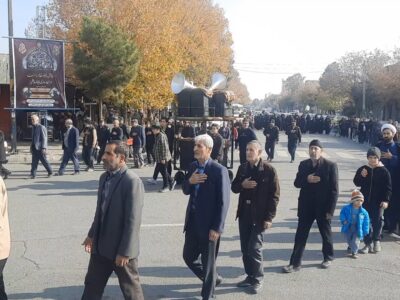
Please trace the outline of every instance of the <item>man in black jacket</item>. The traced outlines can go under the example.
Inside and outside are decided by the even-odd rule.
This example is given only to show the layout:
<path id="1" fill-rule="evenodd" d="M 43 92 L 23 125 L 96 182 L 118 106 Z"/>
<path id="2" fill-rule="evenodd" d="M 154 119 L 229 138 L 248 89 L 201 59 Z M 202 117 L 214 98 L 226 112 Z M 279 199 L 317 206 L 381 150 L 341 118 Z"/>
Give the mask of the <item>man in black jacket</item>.
<path id="1" fill-rule="evenodd" d="M 275 145 L 279 140 L 279 130 L 277 126 L 275 126 L 275 121 L 271 120 L 267 127 L 265 128 L 263 133 L 266 137 L 265 150 L 267 154 L 267 159 L 268 161 L 272 161 L 274 159 Z"/>
<path id="2" fill-rule="evenodd" d="M 289 265 L 283 268 L 283 272 L 288 273 L 300 270 L 302 257 L 306 244 L 310 229 L 316 219 L 318 226 L 323 242 L 323 246 L 322 250 L 324 258 L 320 268 L 329 268 L 333 259 L 333 245 L 331 227 L 331 220 L 333 216 L 337 201 L 338 195 L 338 173 L 336 163 L 330 161 L 322 157 L 322 146 L 319 140 L 312 140 L 309 145 L 309 151 L 310 159 L 305 160 L 300 163 L 294 184 L 296 188 L 300 188 L 300 193 L 298 203 L 298 216 L 299 220 L 295 238 L 295 244 Z"/>
<path id="3" fill-rule="evenodd" d="M 248 119 L 244 119 L 242 124 L 242 128 L 239 131 L 238 141 L 239 147 L 240 164 L 242 164 L 246 162 L 246 148 L 248 143 L 253 140 L 257 140 L 257 138 L 254 131 L 249 126 L 249 121 Z"/>
<path id="4" fill-rule="evenodd" d="M 102 157 L 104 153 L 105 149 L 106 146 L 110 138 L 110 131 L 108 127 L 105 123 L 103 119 L 102 120 L 101 118 L 100 123 L 97 129 L 98 145 L 100 148 L 97 159 L 97 162 L 99 165 L 102 160 Z"/>
<path id="5" fill-rule="evenodd" d="M 211 154 L 211 158 L 219 163 L 222 163 L 223 153 L 223 140 L 222 136 L 218 133 L 219 128 L 218 124 L 214 123 L 211 125 L 211 129 L 209 133 L 213 140 L 213 148 Z"/>
<path id="6" fill-rule="evenodd" d="M 301 143 L 301 132 L 300 128 L 296 125 L 296 121 L 292 119 L 291 125 L 286 131 L 286 133 L 288 137 L 288 152 L 289 152 L 291 156 L 291 161 L 289 162 L 293 163 L 295 156 L 297 145 Z"/>
<path id="7" fill-rule="evenodd" d="M 236 285 L 239 287 L 248 287 L 250 293 L 257 294 L 261 289 L 264 275 L 263 268 L 263 257 L 262 253 L 263 237 L 263 232 L 272 226 L 272 220 L 276 214 L 276 209 L 279 201 L 280 191 L 279 181 L 275 169 L 268 162 L 263 162 L 261 157 L 262 151 L 262 145 L 257 141 L 252 141 L 248 143 L 246 152 L 247 162 L 239 166 L 239 168 L 231 188 L 234 193 L 240 193 L 237 212 L 237 218 L 239 218 L 239 227 L 242 257 L 247 277 Z"/>

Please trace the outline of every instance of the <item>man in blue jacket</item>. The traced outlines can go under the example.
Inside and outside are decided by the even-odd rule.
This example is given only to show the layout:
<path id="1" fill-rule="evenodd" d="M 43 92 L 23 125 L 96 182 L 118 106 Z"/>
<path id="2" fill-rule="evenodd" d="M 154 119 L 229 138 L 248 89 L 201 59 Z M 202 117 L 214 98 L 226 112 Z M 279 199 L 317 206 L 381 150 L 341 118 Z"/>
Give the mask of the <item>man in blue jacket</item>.
<path id="1" fill-rule="evenodd" d="M 66 133 L 64 134 L 64 138 L 62 148 L 64 151 L 62 161 L 59 170 L 56 174 L 58 176 L 64 175 L 66 165 L 67 165 L 70 159 L 74 163 L 74 171 L 73 175 L 77 175 L 80 171 L 79 162 L 77 155 L 77 152 L 79 148 L 79 132 L 77 128 L 73 126 L 73 122 L 71 119 L 67 119 L 65 122 L 67 129 Z"/>
<path id="2" fill-rule="evenodd" d="M 223 231 L 230 200 L 230 182 L 227 169 L 210 158 L 211 153 L 213 146 L 213 140 L 209 135 L 205 134 L 195 137 L 194 156 L 196 161 L 190 164 L 187 179 L 183 184 L 183 193 L 190 196 L 186 213 L 186 217 L 184 229 L 185 235 L 185 242 L 183 252 L 184 261 L 193 272 L 203 283 L 201 294 L 203 299 L 215 299 L 214 291 L 217 284 L 221 283 L 221 279 L 216 272 L 216 259 L 218 252 L 220 237 Z"/>
<path id="3" fill-rule="evenodd" d="M 40 123 L 39 117 L 35 114 L 31 115 L 32 129 L 32 143 L 30 149 L 32 154 L 31 173 L 30 178 L 33 179 L 36 177 L 37 167 L 38 167 L 38 163 L 40 160 L 48 173 L 49 178 L 52 174 L 52 169 L 47 159 L 47 132 L 46 128 L 42 125 Z"/>

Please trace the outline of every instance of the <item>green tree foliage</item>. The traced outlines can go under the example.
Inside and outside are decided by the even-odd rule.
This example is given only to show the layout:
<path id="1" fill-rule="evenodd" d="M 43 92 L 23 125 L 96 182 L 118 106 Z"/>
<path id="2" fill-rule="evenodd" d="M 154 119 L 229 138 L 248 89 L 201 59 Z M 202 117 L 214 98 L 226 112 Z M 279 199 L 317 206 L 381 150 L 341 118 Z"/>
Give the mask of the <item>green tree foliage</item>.
<path id="1" fill-rule="evenodd" d="M 75 67 L 75 73 L 81 81 L 83 86 L 88 92 L 90 96 L 98 99 L 115 96 L 116 94 L 136 77 L 139 63 L 139 52 L 134 42 L 128 38 L 125 34 L 115 27 L 106 24 L 103 20 L 85 17 L 79 35 L 79 44 L 74 46 L 73 59 Z"/>

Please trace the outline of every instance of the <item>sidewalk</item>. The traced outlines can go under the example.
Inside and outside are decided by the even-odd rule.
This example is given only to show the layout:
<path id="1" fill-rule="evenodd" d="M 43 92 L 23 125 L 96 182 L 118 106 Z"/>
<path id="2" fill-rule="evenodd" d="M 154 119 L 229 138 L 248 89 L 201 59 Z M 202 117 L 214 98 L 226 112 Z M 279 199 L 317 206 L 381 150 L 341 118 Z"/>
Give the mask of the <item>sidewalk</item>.
<path id="1" fill-rule="evenodd" d="M 31 163 L 32 157 L 30 151 L 30 146 L 32 142 L 28 141 L 17 142 L 17 154 L 11 154 L 7 156 L 9 164 L 26 163 Z M 61 158 L 63 153 L 62 146 L 60 142 L 48 142 L 47 157 L 50 163 L 59 162 Z"/>

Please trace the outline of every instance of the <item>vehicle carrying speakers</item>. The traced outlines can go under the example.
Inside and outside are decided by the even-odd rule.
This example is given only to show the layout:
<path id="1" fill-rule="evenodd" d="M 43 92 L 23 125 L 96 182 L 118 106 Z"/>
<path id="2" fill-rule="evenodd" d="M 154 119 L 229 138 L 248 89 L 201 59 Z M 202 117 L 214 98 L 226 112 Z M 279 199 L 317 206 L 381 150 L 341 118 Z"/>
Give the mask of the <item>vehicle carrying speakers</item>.
<path id="1" fill-rule="evenodd" d="M 205 117 L 221 117 L 232 116 L 232 109 L 230 103 L 234 100 L 234 96 L 233 92 L 220 90 L 225 88 L 226 84 L 226 77 L 220 73 L 214 73 L 212 77 L 212 83 L 210 88 L 208 89 L 197 88 L 185 80 L 185 76 L 181 73 L 177 73 L 174 77 L 171 83 L 171 88 L 177 99 L 178 115 L 180 117 L 196 117 L 200 118 Z"/>

